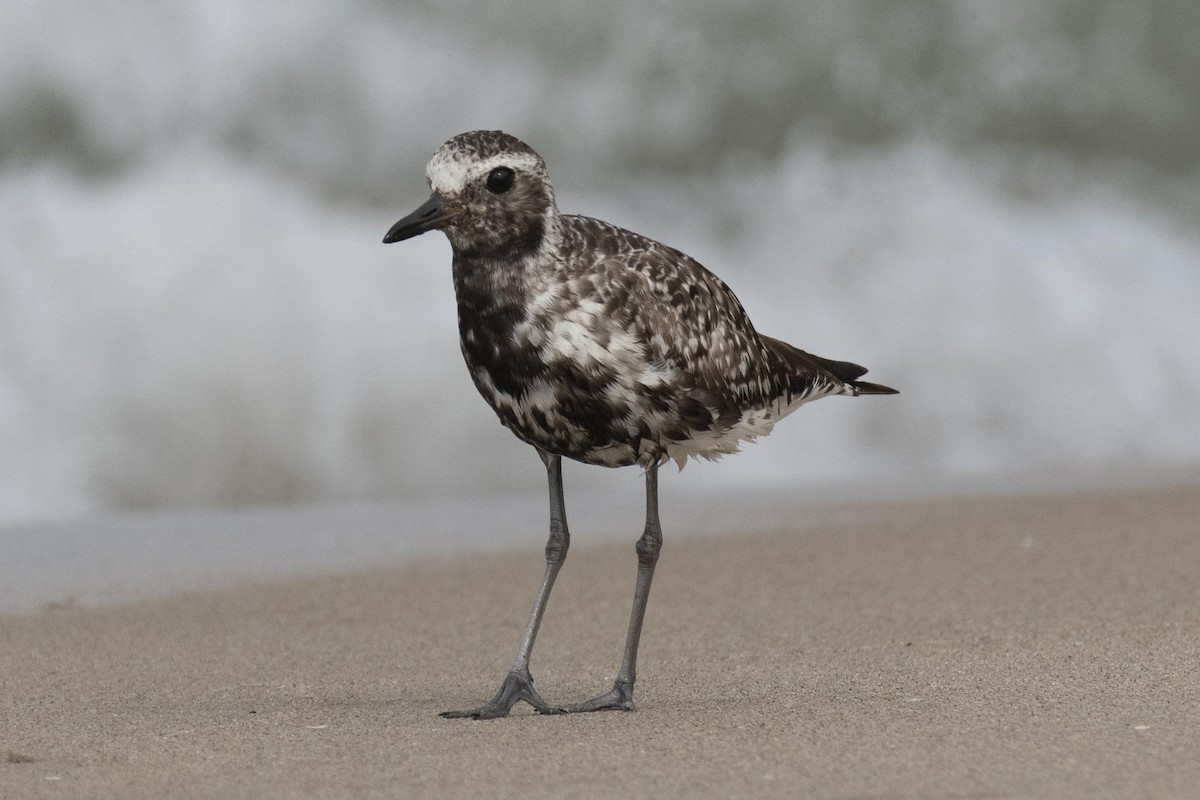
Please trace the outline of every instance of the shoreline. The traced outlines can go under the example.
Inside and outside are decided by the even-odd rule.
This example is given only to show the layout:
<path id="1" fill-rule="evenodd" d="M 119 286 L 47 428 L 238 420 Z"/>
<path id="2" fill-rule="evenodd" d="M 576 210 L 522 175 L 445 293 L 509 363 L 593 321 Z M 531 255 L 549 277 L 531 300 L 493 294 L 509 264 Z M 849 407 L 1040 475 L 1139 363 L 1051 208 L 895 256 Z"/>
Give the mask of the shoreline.
<path id="1" fill-rule="evenodd" d="M 546 518 L 545 491 L 535 477 L 528 492 L 457 499 L 213 510 L 158 511 L 0 525 L 0 613 L 65 605 L 94 606 L 283 578 L 416 563 L 428 557 L 539 549 L 544 545 Z M 1200 467 L 1136 472 L 1037 474 L 970 479 L 938 487 L 933 495 L 920 481 L 862 482 L 795 489 L 778 485 L 719 493 L 681 481 L 663 481 L 661 506 L 667 540 L 718 535 L 728 532 L 767 533 L 782 529 L 805 530 L 846 518 L 849 509 L 866 511 L 926 502 L 1053 495 L 1086 495 L 1200 485 Z M 641 481 L 636 471 L 609 472 L 587 469 L 590 480 L 568 490 L 568 514 L 577 546 L 633 541 L 642 528 Z"/>
<path id="2" fill-rule="evenodd" d="M 0 786 L 14 797 L 566 797 L 778 797 L 1189 797 L 1200 782 L 1200 687 L 1199 486 L 1080 493 L 937 498 L 841 508 L 792 530 L 667 538 L 647 616 L 635 712 L 539 717 L 525 713 L 493 722 L 441 720 L 436 713 L 490 696 L 510 660 L 542 568 L 539 541 L 516 551 L 430 555 L 408 564 L 254 582 L 94 607 L 67 606 L 0 615 L 1 747 Z M 611 682 L 618 661 L 635 571 L 632 541 L 590 543 L 579 536 L 552 596 L 531 665 L 539 690 L 553 704 L 591 696 Z"/>

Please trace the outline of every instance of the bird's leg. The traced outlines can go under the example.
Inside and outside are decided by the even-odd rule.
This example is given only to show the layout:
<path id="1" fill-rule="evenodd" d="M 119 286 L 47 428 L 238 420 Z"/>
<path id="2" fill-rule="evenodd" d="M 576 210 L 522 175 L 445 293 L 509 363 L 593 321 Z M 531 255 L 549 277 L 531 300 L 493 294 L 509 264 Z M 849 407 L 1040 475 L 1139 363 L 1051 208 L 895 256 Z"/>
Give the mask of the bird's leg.
<path id="1" fill-rule="evenodd" d="M 662 537 L 658 511 L 657 474 L 658 465 L 656 464 L 646 470 L 646 520 L 643 534 L 636 544 L 638 567 L 634 598 L 623 658 L 614 686 L 607 692 L 591 700 L 568 708 L 570 712 L 608 710 L 634 710 L 632 697 L 636 676 L 636 664 L 640 637 L 650 589 L 654 571 L 661 547 Z"/>
<path id="2" fill-rule="evenodd" d="M 491 719 L 506 716 L 517 702 L 523 700 L 530 704 L 538 713 L 547 714 L 563 713 L 563 709 L 549 706 L 533 687 L 533 680 L 529 671 L 529 659 L 551 590 L 567 554 L 570 538 L 567 524 L 563 492 L 560 456 L 538 451 L 547 469 L 550 499 L 550 531 L 545 550 L 546 568 L 525 632 L 521 640 L 516 658 L 495 696 L 484 705 L 470 710 L 442 712 L 441 717 L 455 718 Z"/>

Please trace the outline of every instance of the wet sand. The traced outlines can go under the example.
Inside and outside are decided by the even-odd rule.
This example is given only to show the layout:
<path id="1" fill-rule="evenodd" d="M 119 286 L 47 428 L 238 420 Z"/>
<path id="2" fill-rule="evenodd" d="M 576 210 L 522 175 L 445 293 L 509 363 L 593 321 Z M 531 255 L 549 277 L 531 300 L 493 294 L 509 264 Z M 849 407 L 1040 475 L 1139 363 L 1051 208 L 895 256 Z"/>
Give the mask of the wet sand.
<path id="1" fill-rule="evenodd" d="M 803 511 L 776 532 L 672 537 L 669 529 L 647 616 L 635 712 L 539 717 L 523 706 L 509 719 L 485 722 L 440 720 L 436 712 L 481 702 L 493 693 L 511 658 L 541 571 L 541 541 L 503 552 L 425 557 L 411 565 L 240 585 L 91 608 L 64 603 L 0 615 L 0 797 L 807 797 L 812 798 L 1197 797 L 1200 764 L 1200 489 L 1187 487 L 848 504 L 806 517 Z M 596 545 L 580 529 L 551 601 L 532 664 L 538 688 L 550 702 L 575 702 L 609 687 L 619 659 L 634 576 L 633 543 Z"/>

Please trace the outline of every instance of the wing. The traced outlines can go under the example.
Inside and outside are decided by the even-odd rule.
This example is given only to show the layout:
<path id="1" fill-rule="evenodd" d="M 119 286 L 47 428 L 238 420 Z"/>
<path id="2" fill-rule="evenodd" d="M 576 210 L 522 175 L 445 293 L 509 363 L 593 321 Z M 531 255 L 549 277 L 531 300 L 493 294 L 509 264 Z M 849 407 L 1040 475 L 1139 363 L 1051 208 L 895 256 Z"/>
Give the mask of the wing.
<path id="1" fill-rule="evenodd" d="M 749 407 L 763 407 L 775 401 L 837 393 L 856 394 L 895 393 L 888 387 L 857 380 L 868 371 L 857 364 L 820 357 L 758 332 L 736 296 L 722 280 L 686 254 L 655 242 L 646 250 L 605 266 L 624 275 L 614 283 L 621 287 L 621 296 L 609 305 L 613 313 L 629 315 L 628 326 L 646 343 L 649 357 L 674 373 L 679 390 L 727 418 Z"/>
<path id="2" fill-rule="evenodd" d="M 626 332 L 643 346 L 639 394 L 661 411 L 700 431 L 735 424 L 747 410 L 833 393 L 857 394 L 887 389 L 855 380 L 866 371 L 857 365 L 825 359 L 805 353 L 785 343 L 759 334 L 736 296 L 723 281 L 686 254 L 648 238 L 590 217 L 564 216 L 574 252 L 592 255 L 569 265 L 577 295 L 597 298 L 611 330 Z"/>
<path id="3" fill-rule="evenodd" d="M 605 310 L 646 345 L 647 359 L 669 379 L 672 401 L 694 424 L 735 421 L 747 406 L 761 406 L 788 392 L 789 381 L 778 356 L 772 355 L 734 294 L 721 280 L 689 256 L 671 248 L 647 240 L 647 248 L 606 261 L 600 266 L 606 276 Z"/>

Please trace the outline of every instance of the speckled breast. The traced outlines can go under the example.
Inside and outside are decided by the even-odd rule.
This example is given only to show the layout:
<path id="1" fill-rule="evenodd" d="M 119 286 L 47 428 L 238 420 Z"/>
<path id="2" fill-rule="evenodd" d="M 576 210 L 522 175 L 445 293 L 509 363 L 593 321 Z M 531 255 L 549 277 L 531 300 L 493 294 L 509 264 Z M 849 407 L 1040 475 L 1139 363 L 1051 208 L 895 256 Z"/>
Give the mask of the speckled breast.
<path id="1" fill-rule="evenodd" d="M 650 387 L 640 387 L 629 377 L 644 372 L 645 349 L 635 338 L 605 322 L 602 310 L 577 301 L 570 304 L 539 303 L 527 295 L 504 297 L 505 292 L 481 292 L 464 280 L 458 285 L 460 345 L 474 384 L 505 425 L 523 440 L 547 452 L 594 464 L 620 466 L 637 463 L 654 439 L 644 417 L 653 410 Z"/>

